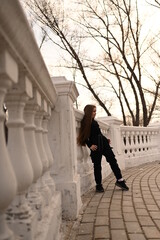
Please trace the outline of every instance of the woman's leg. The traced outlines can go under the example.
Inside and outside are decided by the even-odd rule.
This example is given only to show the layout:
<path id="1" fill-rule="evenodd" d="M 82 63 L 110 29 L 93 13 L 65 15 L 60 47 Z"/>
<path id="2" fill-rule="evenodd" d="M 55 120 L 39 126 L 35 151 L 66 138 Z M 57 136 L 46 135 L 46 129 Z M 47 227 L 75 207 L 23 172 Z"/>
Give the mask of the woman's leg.
<path id="1" fill-rule="evenodd" d="M 121 179 L 122 177 L 121 171 L 118 165 L 117 161 L 113 152 L 109 144 L 108 140 L 104 137 L 103 139 L 104 143 L 103 155 L 105 156 L 108 163 L 109 163 L 112 170 L 117 180 Z"/>
<path id="2" fill-rule="evenodd" d="M 98 152 L 93 152 L 95 153 L 91 154 L 91 158 L 93 163 L 94 171 L 94 176 L 96 184 L 96 190 L 101 192 L 105 191 L 104 190 L 102 186 L 102 168 L 101 166 L 102 154 Z"/>
<path id="3" fill-rule="evenodd" d="M 102 183 L 102 170 L 101 163 L 101 159 L 99 160 L 96 159 L 93 164 L 94 168 L 94 175 L 96 184 L 99 185 Z"/>

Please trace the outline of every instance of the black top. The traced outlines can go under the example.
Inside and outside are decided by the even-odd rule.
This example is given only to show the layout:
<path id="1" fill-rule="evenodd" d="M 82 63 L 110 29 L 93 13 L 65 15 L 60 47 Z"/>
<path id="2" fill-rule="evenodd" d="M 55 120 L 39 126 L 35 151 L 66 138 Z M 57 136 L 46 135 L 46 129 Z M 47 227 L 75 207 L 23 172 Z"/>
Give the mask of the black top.
<path id="1" fill-rule="evenodd" d="M 101 131 L 99 127 L 99 124 L 96 122 L 98 121 L 92 120 L 90 134 L 89 138 L 86 140 L 86 143 L 89 148 L 93 145 L 98 145 L 98 136 L 103 134 L 101 132 Z"/>

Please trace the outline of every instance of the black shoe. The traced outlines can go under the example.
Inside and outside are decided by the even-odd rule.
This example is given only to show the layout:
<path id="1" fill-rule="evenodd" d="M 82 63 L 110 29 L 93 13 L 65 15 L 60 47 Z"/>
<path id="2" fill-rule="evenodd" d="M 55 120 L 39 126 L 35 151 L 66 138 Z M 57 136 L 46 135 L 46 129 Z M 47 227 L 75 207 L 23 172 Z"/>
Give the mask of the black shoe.
<path id="1" fill-rule="evenodd" d="M 96 185 L 96 192 L 104 192 L 104 189 L 101 183 L 100 185 Z"/>
<path id="2" fill-rule="evenodd" d="M 125 180 L 121 181 L 119 181 L 117 180 L 115 184 L 115 185 L 119 187 L 123 190 L 128 191 L 129 189 L 127 185 L 125 183 L 126 181 Z"/>

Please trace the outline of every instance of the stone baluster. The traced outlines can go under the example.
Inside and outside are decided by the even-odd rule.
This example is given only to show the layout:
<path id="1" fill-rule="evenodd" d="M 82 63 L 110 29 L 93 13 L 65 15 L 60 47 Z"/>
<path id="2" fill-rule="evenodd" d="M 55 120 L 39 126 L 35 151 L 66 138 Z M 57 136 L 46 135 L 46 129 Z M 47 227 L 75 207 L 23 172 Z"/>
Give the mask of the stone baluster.
<path id="1" fill-rule="evenodd" d="M 14 60 L 9 53 L 5 50 L 0 52 L 0 156 L 0 210 L 0 240 L 11 240 L 15 239 L 13 233 L 8 227 L 5 220 L 5 211 L 15 196 L 16 194 L 17 188 L 17 184 L 16 179 L 7 149 L 5 140 L 4 131 L 4 122 L 5 116 L 3 110 L 3 106 L 4 100 L 7 90 L 11 87 L 12 83 L 16 83 L 18 80 L 18 70 L 16 62 Z"/>
<path id="2" fill-rule="evenodd" d="M 129 131 L 126 131 L 126 146 L 127 152 L 127 156 L 130 157 L 130 145 L 129 141 L 130 133 Z"/>
<path id="3" fill-rule="evenodd" d="M 131 135 L 132 147 L 133 157 L 135 157 L 136 153 L 136 140 L 135 131 L 131 131 Z"/>
<path id="4" fill-rule="evenodd" d="M 83 150 L 81 146 L 77 146 L 77 171 L 80 175 L 84 174 L 84 159 Z"/>
<path id="5" fill-rule="evenodd" d="M 92 162 L 90 156 L 90 151 L 88 147 L 86 146 L 87 147 L 82 147 L 84 162 L 84 173 L 90 172 L 92 164 Z"/>
<path id="6" fill-rule="evenodd" d="M 35 128 L 36 128 L 34 120 L 35 120 L 36 109 L 39 101 L 38 100 L 38 96 L 36 89 L 34 89 L 34 94 L 33 92 L 34 97 L 28 101 L 25 107 L 24 115 L 25 123 L 25 139 L 28 151 L 28 152 L 33 170 L 33 183 L 29 189 L 27 197 L 30 203 L 30 204 L 34 211 L 37 211 L 38 215 L 38 219 L 41 219 L 42 215 L 42 211 L 43 201 L 42 197 L 39 191 L 38 192 L 39 187 L 39 183 L 37 182 L 42 175 L 42 168 L 43 168 L 37 146 L 35 134 Z"/>
<path id="7" fill-rule="evenodd" d="M 44 104 L 42 104 L 42 99 L 41 102 L 41 107 L 37 107 L 37 111 L 35 117 L 36 131 L 35 129 L 36 137 L 36 141 L 39 153 L 43 168 L 42 171 L 43 174 L 40 180 L 41 184 L 41 186 L 40 190 L 43 196 L 44 202 L 45 200 L 45 205 L 49 205 L 49 203 L 51 199 L 51 191 L 47 184 L 46 183 L 46 173 L 49 167 L 49 163 L 47 155 L 45 149 L 43 139 L 43 130 L 42 125 L 44 114 Z"/>
<path id="8" fill-rule="evenodd" d="M 53 164 L 53 156 L 49 145 L 48 138 L 48 124 L 51 114 L 51 108 L 49 104 L 44 100 L 44 105 L 46 105 L 47 106 L 43 108 L 46 109 L 45 114 L 43 118 L 42 126 L 43 128 L 43 142 L 46 154 L 47 154 L 48 162 L 49 162 L 48 169 L 46 172 L 46 184 L 50 187 L 52 194 L 54 193 L 55 189 L 55 184 L 53 179 L 50 174 L 50 170 Z"/>
<path id="9" fill-rule="evenodd" d="M 25 196 L 28 189 L 31 185 L 33 180 L 33 171 L 31 163 L 29 157 L 25 141 L 24 132 L 24 127 L 25 123 L 23 118 L 24 110 L 25 105 L 29 97 L 32 97 L 32 85 L 28 78 L 27 79 L 21 71 L 19 77 L 19 84 L 15 85 L 8 93 L 6 97 L 6 104 L 8 109 L 9 115 L 8 121 L 7 125 L 9 130 L 8 149 L 11 159 L 15 174 L 17 179 L 18 189 L 18 194 L 10 206 L 7 211 L 8 223 L 13 230 L 20 236 L 27 240 L 33 239 L 34 230 L 35 215 L 31 210 L 29 206 Z"/>
<path id="10" fill-rule="evenodd" d="M 139 156 L 139 141 L 138 143 L 139 139 L 138 141 L 139 136 L 138 138 L 139 134 L 139 131 L 135 131 L 135 152 L 136 156 Z"/>
<path id="11" fill-rule="evenodd" d="M 121 134 L 122 148 L 123 153 L 124 151 L 124 157 L 126 153 L 126 140 L 125 131 L 123 130 L 122 129 Z"/>

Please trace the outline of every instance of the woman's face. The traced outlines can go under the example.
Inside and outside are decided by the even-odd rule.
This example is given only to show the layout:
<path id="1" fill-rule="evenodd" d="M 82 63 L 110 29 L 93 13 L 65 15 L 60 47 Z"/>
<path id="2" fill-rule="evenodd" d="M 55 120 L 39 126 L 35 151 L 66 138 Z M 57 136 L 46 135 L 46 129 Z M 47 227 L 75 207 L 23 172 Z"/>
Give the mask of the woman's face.
<path id="1" fill-rule="evenodd" d="M 96 115 L 96 108 L 97 107 L 93 108 L 92 117 L 92 119 L 94 119 Z"/>

